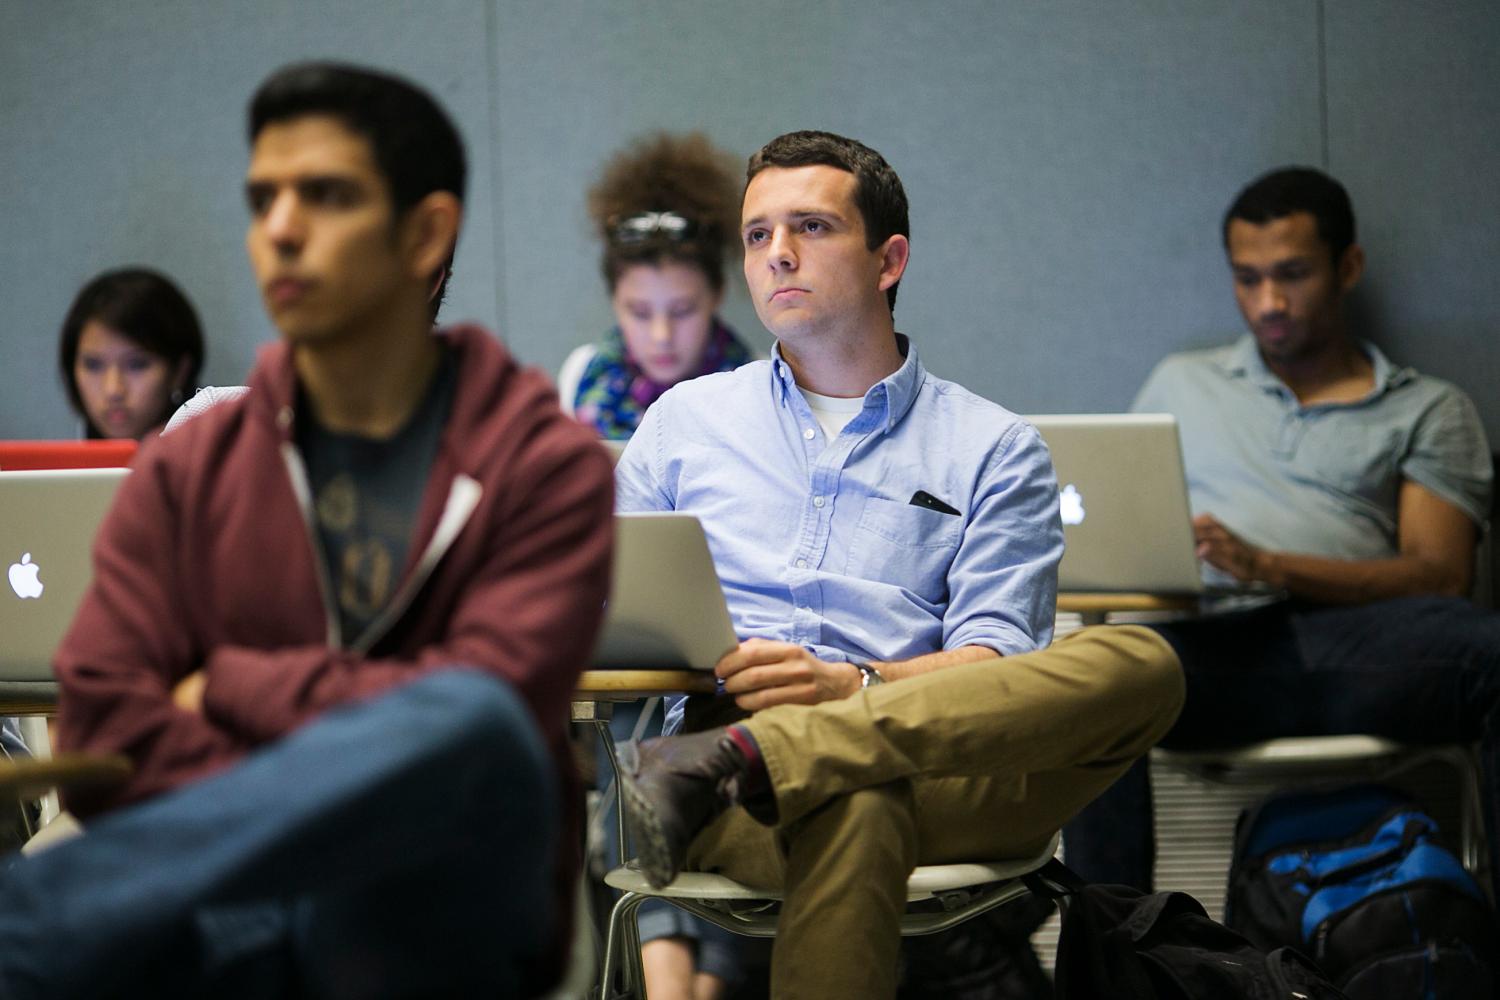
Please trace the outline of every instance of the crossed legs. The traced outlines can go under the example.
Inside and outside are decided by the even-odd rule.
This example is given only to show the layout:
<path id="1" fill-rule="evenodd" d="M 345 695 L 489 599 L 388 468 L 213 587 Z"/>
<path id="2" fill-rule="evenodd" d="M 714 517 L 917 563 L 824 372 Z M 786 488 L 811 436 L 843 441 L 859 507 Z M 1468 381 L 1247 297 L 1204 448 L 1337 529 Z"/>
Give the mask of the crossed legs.
<path id="1" fill-rule="evenodd" d="M 1176 657 L 1162 638 L 1143 628 L 1087 629 L 1036 653 L 952 667 L 814 707 L 790 706 L 763 711 L 745 723 L 761 751 L 775 794 L 778 823 L 763 827 L 740 808 L 730 809 L 699 834 L 688 851 L 688 868 L 721 872 L 748 884 L 784 887 L 785 898 L 772 966 L 772 994 L 781 997 L 889 997 L 895 994 L 899 930 L 907 877 L 914 865 L 1023 856 L 1040 849 L 1060 826 L 1166 732 L 1182 703 L 1182 680 Z"/>

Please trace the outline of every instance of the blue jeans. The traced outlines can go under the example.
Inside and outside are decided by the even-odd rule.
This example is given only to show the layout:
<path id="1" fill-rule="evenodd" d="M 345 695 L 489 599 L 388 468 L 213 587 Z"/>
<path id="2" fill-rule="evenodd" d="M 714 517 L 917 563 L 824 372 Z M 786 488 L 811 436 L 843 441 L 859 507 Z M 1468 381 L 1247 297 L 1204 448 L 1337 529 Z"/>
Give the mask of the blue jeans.
<path id="1" fill-rule="evenodd" d="M 370 702 L 343 706 L 215 776 L 102 817 L 82 837 L 17 862 L 0 876 L 0 995 L 8 999 L 87 997 L 325 997 L 531 995 L 540 961 L 553 946 L 554 847 L 558 826 L 554 767 L 527 708 L 506 684 L 476 671 L 455 670 L 432 674 Z"/>
<path id="2" fill-rule="evenodd" d="M 1457 599 L 1415 596 L 1344 608 L 1286 602 L 1254 610 L 1152 626 L 1173 646 L 1184 666 L 1187 697 L 1181 716 L 1161 745 L 1184 750 L 1224 748 L 1275 738 L 1368 733 L 1412 744 L 1479 743 L 1484 818 L 1496 890 L 1500 898 L 1500 827 L 1500 614 Z M 1127 884 L 1150 892 L 1155 855 L 1149 771 L 1143 758 L 1064 829 L 1067 863 L 1089 881 Z"/>

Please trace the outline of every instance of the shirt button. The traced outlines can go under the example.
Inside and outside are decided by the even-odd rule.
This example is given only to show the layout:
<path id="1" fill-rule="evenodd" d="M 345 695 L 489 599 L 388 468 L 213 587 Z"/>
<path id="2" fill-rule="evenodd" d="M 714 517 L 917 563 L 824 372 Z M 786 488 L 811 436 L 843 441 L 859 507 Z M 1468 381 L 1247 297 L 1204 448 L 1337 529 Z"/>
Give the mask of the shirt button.
<path id="1" fill-rule="evenodd" d="M 803 437 L 808 440 L 812 440 L 815 436 L 815 431 L 811 428 L 805 428 L 803 432 Z"/>
<path id="2" fill-rule="evenodd" d="M 798 559 L 796 563 L 797 568 L 806 569 L 808 565 L 807 561 L 804 559 Z"/>
<path id="3" fill-rule="evenodd" d="M 813 505 L 818 508 L 824 507 L 826 502 L 824 496 L 817 496 L 813 498 Z"/>

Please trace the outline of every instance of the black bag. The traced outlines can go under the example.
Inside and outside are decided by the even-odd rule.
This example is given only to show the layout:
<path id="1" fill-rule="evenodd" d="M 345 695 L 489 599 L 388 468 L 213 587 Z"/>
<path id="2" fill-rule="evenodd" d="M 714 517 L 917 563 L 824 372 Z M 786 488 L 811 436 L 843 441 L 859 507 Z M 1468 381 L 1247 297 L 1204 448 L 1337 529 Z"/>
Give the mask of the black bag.
<path id="1" fill-rule="evenodd" d="M 1497 939 L 1493 915 L 1479 887 L 1454 856 L 1437 842 L 1437 824 L 1404 794 L 1384 786 L 1364 785 L 1333 791 L 1275 795 L 1240 815 L 1225 921 L 1263 949 L 1290 944 L 1305 950 L 1353 1000 L 1492 1000 L 1496 994 Z"/>
<path id="2" fill-rule="evenodd" d="M 1054 910 L 1051 901 L 1030 894 L 939 933 L 902 938 L 901 946 L 901 975 L 897 995 L 898 1000 L 1052 1000 L 1052 983 L 1031 945 L 1030 936 Z"/>
<path id="3" fill-rule="evenodd" d="M 1034 892 L 1061 900 L 1065 908 L 1057 956 L 1055 982 L 1057 1000 L 1344 1000 L 1345 995 L 1329 983 L 1312 962 L 1291 948 L 1280 948 L 1267 955 L 1240 935 L 1210 919 L 1198 900 L 1182 892 L 1143 893 L 1122 885 L 1085 885 L 1078 876 L 1055 860 L 1025 880 Z"/>

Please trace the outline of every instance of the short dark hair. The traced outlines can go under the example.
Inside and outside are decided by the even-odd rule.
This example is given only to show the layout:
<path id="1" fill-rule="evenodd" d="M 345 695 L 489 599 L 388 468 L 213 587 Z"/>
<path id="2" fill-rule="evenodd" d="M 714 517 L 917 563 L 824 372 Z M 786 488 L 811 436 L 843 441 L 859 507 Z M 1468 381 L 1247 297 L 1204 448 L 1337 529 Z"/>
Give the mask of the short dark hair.
<path id="1" fill-rule="evenodd" d="M 122 335 L 140 347 L 166 360 L 174 370 L 185 357 L 190 361 L 182 389 L 195 385 L 204 360 L 204 340 L 197 314 L 183 293 L 163 274 L 143 267 L 129 267 L 103 272 L 89 281 L 77 294 L 62 324 L 59 341 L 59 370 L 72 408 L 83 417 L 90 437 L 102 436 L 89 420 L 73 374 L 83 330 L 93 320 Z M 168 409 L 157 422 L 164 421 L 172 414 Z"/>
<path id="2" fill-rule="evenodd" d="M 1260 225 L 1301 212 L 1314 216 L 1319 237 L 1329 246 L 1335 265 L 1356 240 L 1356 224 L 1351 202 L 1346 190 L 1339 182 L 1318 169 L 1301 166 L 1291 166 L 1273 170 L 1256 179 L 1239 193 L 1225 214 L 1222 225 L 1222 237 L 1227 250 L 1230 224 L 1236 219 Z"/>
<path id="3" fill-rule="evenodd" d="M 829 132 L 805 130 L 784 134 L 770 141 L 749 159 L 746 177 L 747 183 L 767 167 L 831 166 L 855 175 L 856 181 L 854 198 L 866 232 L 866 246 L 873 250 L 894 234 L 910 237 L 908 199 L 898 175 L 879 153 L 857 141 Z M 899 281 L 887 290 L 888 305 L 894 309 Z"/>
<path id="4" fill-rule="evenodd" d="M 399 218 L 423 198 L 436 191 L 450 192 L 462 203 L 466 192 L 467 165 L 462 139 L 450 117 L 429 93 L 407 80 L 367 68 L 331 62 L 305 62 L 282 67 L 264 81 L 253 96 L 248 113 L 248 138 L 252 145 L 266 126 L 312 115 L 328 115 L 369 142 L 376 165 L 389 186 L 394 216 Z M 451 255 L 431 304 L 434 319 L 443 298 L 452 268 Z"/>

